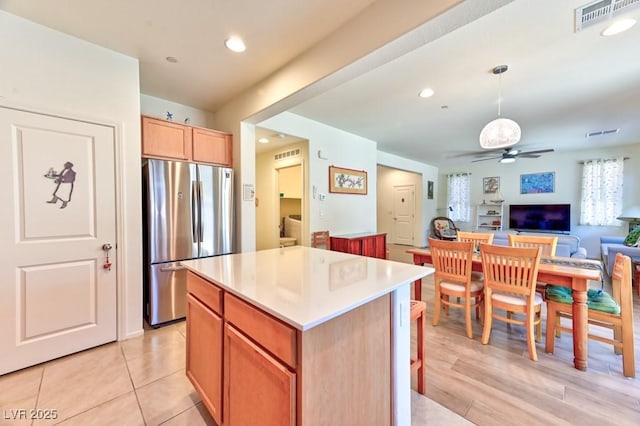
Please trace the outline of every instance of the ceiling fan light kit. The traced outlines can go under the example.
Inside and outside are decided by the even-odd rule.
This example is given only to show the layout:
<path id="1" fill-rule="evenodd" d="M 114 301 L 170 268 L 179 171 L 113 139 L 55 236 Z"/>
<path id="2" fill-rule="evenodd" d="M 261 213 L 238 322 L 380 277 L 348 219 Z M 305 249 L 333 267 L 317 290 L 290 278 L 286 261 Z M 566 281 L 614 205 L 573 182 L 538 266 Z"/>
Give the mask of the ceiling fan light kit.
<path id="1" fill-rule="evenodd" d="M 513 163 L 517 160 L 516 159 L 515 157 L 504 157 L 500 159 L 499 162 L 503 164 Z"/>
<path id="2" fill-rule="evenodd" d="M 520 141 L 521 135 L 521 130 L 519 125 L 513 120 L 506 118 L 501 118 L 501 96 L 500 92 L 501 86 L 501 75 L 508 70 L 508 65 L 502 65 L 494 67 L 492 72 L 500 77 L 499 81 L 498 100 L 498 118 L 485 125 L 480 134 L 479 138 L 480 146 L 485 149 L 493 149 L 510 147 Z"/>

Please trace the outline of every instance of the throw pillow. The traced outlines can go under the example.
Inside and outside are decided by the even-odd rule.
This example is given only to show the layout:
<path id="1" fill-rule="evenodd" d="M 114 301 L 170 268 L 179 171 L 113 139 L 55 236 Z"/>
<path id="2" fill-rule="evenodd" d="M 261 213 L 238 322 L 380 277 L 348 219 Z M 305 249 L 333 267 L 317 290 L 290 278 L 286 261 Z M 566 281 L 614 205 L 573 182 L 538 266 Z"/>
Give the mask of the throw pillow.
<path id="1" fill-rule="evenodd" d="M 637 227 L 629 233 L 626 237 L 623 243 L 626 246 L 635 246 L 640 238 L 640 227 Z"/>

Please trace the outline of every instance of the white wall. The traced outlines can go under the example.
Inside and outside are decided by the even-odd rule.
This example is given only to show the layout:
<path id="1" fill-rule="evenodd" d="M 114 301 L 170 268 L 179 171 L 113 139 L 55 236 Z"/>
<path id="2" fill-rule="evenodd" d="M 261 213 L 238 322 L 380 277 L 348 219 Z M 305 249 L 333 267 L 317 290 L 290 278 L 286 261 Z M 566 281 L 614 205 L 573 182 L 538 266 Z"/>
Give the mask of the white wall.
<path id="1" fill-rule="evenodd" d="M 328 230 L 334 235 L 376 231 L 377 226 L 376 213 L 377 158 L 376 143 L 366 139 L 325 125 L 288 112 L 286 112 L 259 123 L 260 126 L 304 138 L 308 140 L 309 159 L 308 168 L 309 181 L 305 183 L 309 202 L 309 228 L 308 233 L 319 230 Z M 366 171 L 368 176 L 368 195 L 360 195 L 329 193 L 329 165 Z M 317 197 L 313 197 L 314 185 L 319 193 L 327 194 L 323 202 Z M 318 158 L 317 154 L 320 149 L 327 160 Z"/>
<path id="2" fill-rule="evenodd" d="M 626 223 L 613 227 L 583 226 L 578 225 L 580 212 L 582 161 L 597 158 L 613 158 L 620 155 L 630 158 L 624 163 L 624 207 L 637 205 L 640 192 L 640 144 L 602 149 L 595 149 L 567 152 L 556 152 L 545 154 L 537 159 L 519 159 L 513 164 L 501 164 L 494 160 L 472 163 L 470 159 L 467 163 L 440 169 L 439 197 L 438 202 L 441 208 L 446 207 L 446 174 L 463 171 L 472 173 L 471 180 L 471 203 L 475 205 L 482 202 L 485 197 L 488 201 L 490 196 L 482 192 L 482 177 L 500 176 L 500 188 L 505 200 L 505 215 L 508 215 L 508 204 L 567 203 L 572 204 L 572 229 L 571 233 L 580 237 L 582 246 L 586 248 L 590 258 L 600 257 L 599 240 L 600 235 L 624 235 L 629 231 Z M 520 175 L 538 172 L 555 172 L 555 192 L 544 194 L 520 194 Z M 472 224 L 462 224 L 468 227 Z"/>
<path id="3" fill-rule="evenodd" d="M 414 241 L 415 246 L 423 247 L 427 245 L 428 232 L 431 218 L 437 215 L 438 187 L 438 168 L 434 166 L 401 157 L 380 151 L 377 152 L 377 161 L 379 165 L 415 173 L 421 175 L 421 179 L 420 184 L 416 186 L 416 223 Z M 434 182 L 434 194 L 433 199 L 427 199 L 427 184 L 429 181 Z"/>
<path id="4" fill-rule="evenodd" d="M 394 224 L 394 187 L 401 186 L 413 186 L 414 190 L 414 225 L 412 231 L 412 246 L 422 246 L 425 239 L 422 231 L 424 227 L 421 219 L 421 215 L 423 202 L 421 195 L 423 193 L 422 176 L 419 174 L 378 165 L 377 204 L 377 231 L 387 233 L 387 243 L 395 243 Z"/>
<path id="5" fill-rule="evenodd" d="M 140 106 L 142 114 L 166 120 L 167 112 L 171 112 L 173 116 L 173 122 L 185 124 L 186 119 L 190 125 L 195 126 L 209 128 L 213 128 L 213 113 L 163 99 L 143 94 L 140 94 Z"/>
<path id="6" fill-rule="evenodd" d="M 118 276 L 119 338 L 126 338 L 142 333 L 142 254 L 140 156 L 140 122 L 138 61 L 134 59 L 30 22 L 0 10 L 0 51 L 2 55 L 2 64 L 0 68 L 0 104 L 40 112 L 86 120 L 115 126 L 118 150 L 117 155 L 118 173 L 122 180 L 122 185 L 118 190 L 119 209 L 121 213 L 118 223 L 119 235 L 124 237 L 118 243 Z"/>

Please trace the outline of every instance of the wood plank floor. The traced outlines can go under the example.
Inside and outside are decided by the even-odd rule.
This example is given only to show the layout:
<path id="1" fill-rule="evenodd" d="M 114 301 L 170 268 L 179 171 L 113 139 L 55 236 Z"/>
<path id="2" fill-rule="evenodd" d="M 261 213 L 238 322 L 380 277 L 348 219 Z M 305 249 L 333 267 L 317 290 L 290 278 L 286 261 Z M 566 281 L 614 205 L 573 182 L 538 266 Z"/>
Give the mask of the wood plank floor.
<path id="1" fill-rule="evenodd" d="M 529 360 L 524 327 L 514 325 L 509 328 L 501 321 L 494 321 L 489 345 L 480 344 L 481 326 L 479 320 L 473 324 L 474 340 L 466 337 L 462 310 L 452 309 L 449 316 L 441 315 L 439 326 L 432 326 L 434 289 L 432 277 L 426 277 L 422 284 L 422 297 L 427 303 L 426 352 L 426 396 L 477 425 L 513 424 L 518 425 L 640 425 L 640 303 L 636 295 L 634 302 L 635 343 L 637 377 L 629 380 L 622 375 L 622 359 L 613 352 L 612 346 L 589 340 L 589 370 L 584 373 L 573 368 L 572 338 L 568 333 L 556 340 L 555 354 L 544 353 L 544 340 L 536 345 L 539 362 Z M 409 247 L 391 245 L 389 259 L 411 263 L 411 257 L 403 252 Z M 543 320 L 547 314 L 543 307 Z"/>

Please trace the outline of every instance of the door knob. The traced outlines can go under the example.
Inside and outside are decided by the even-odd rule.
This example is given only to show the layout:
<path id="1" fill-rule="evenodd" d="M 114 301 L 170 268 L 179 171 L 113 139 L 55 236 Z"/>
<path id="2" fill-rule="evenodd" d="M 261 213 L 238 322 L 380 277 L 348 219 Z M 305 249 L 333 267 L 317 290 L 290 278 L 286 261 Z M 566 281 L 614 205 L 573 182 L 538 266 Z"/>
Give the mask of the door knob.
<path id="1" fill-rule="evenodd" d="M 105 243 L 102 245 L 102 249 L 106 252 L 105 261 L 103 265 L 103 268 L 110 271 L 112 263 L 109 260 L 109 252 L 112 248 L 112 245 L 109 243 Z"/>

